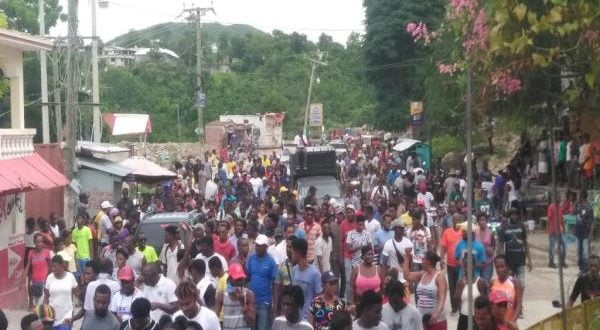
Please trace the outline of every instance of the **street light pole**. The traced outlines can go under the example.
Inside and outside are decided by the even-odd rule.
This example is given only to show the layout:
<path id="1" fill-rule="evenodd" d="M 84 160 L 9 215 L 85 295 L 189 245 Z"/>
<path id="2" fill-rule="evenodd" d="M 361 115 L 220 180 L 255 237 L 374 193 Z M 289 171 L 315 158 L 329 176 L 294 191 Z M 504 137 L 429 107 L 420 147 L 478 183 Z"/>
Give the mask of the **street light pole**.
<path id="1" fill-rule="evenodd" d="M 321 60 L 324 54 L 318 51 L 317 54 L 318 59 L 308 59 L 311 63 L 311 73 L 310 78 L 307 98 L 305 111 L 303 131 L 304 135 L 308 138 L 307 136 L 308 130 L 308 119 L 310 111 L 310 106 L 315 73 L 318 66 L 320 65 L 327 66 L 327 62 L 322 62 Z"/>
<path id="2" fill-rule="evenodd" d="M 47 54 L 45 50 L 41 50 L 39 53 L 40 57 L 40 71 L 41 93 L 42 126 L 42 140 L 44 144 L 50 143 L 49 112 L 48 101 L 47 69 Z M 45 0 L 38 0 L 38 13 L 39 31 L 39 35 L 43 37 L 46 33 L 45 24 Z"/>
<path id="3" fill-rule="evenodd" d="M 97 0 L 91 0 L 92 26 L 92 86 L 93 130 L 93 141 L 97 143 L 101 143 L 102 132 L 100 103 L 99 96 L 99 83 L 98 60 L 98 49 L 97 26 L 96 17 L 97 19 Z"/>

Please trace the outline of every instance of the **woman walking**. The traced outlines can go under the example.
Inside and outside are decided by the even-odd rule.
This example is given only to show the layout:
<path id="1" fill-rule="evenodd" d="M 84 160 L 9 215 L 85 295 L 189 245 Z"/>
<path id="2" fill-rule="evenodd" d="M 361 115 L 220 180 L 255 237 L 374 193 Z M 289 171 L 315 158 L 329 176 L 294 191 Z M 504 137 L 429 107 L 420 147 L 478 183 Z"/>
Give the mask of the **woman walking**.
<path id="1" fill-rule="evenodd" d="M 65 260 L 59 255 L 52 257 L 52 273 L 49 274 L 46 281 L 44 291 L 44 303 L 49 305 L 55 310 L 55 318 L 53 330 L 71 330 L 71 321 L 73 317 L 73 302 L 72 298 L 74 290 L 78 285 L 74 275 L 67 271 L 67 264 L 69 260 Z"/>
<path id="2" fill-rule="evenodd" d="M 45 245 L 44 239 L 41 233 L 37 233 L 34 238 L 35 248 L 30 251 L 28 264 L 25 272 L 28 276 L 29 300 L 30 309 L 32 309 L 42 301 L 40 301 L 43 296 L 46 278 L 49 272 L 51 259 L 53 255 L 52 251 L 46 248 Z"/>
<path id="3" fill-rule="evenodd" d="M 358 305 L 360 296 L 366 291 L 371 290 L 377 293 L 381 292 L 383 281 L 384 283 L 383 273 L 379 268 L 379 266 L 374 264 L 374 253 L 372 245 L 368 245 L 361 249 L 361 261 L 357 266 L 353 267 L 352 275 L 350 300 L 354 305 Z"/>
<path id="4" fill-rule="evenodd" d="M 444 307 L 447 289 L 447 283 L 443 272 L 436 269 L 437 263 L 441 260 L 439 256 L 433 252 L 426 252 L 422 265 L 424 270 L 410 273 L 410 263 L 412 259 L 412 249 L 408 247 L 405 251 L 405 259 L 403 265 L 404 278 L 413 284 L 417 283 L 416 292 L 418 296 L 417 307 L 423 318 L 423 326 L 424 330 L 447 330 L 447 322 Z"/>

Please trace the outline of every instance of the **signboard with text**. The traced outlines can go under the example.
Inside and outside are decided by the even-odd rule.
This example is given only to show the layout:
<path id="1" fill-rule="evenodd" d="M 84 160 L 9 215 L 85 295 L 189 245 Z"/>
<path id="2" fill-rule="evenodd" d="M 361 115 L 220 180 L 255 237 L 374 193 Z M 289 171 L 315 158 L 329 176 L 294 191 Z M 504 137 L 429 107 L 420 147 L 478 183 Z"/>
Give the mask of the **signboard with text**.
<path id="1" fill-rule="evenodd" d="M 423 102 L 411 102 L 410 105 L 410 112 L 411 116 L 412 116 L 423 113 Z"/>
<path id="2" fill-rule="evenodd" d="M 319 127 L 323 126 L 323 104 L 321 103 L 311 103 L 309 109 L 309 126 L 312 127 Z"/>

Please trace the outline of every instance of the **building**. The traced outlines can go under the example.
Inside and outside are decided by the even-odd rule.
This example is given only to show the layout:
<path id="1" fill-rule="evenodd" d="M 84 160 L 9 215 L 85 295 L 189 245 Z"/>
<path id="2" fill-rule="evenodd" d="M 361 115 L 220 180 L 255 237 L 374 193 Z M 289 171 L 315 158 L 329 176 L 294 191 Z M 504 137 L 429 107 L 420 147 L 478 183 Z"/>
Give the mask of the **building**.
<path id="1" fill-rule="evenodd" d="M 116 67 L 124 67 L 148 60 L 152 56 L 157 56 L 167 61 L 179 60 L 179 56 L 174 51 L 163 48 L 128 48 L 116 46 L 112 46 L 106 46 L 102 48 L 99 57 L 105 61 L 108 65 Z"/>
<path id="2" fill-rule="evenodd" d="M 115 46 L 107 46 L 102 48 L 99 58 L 105 60 L 108 65 L 117 67 L 121 67 L 130 66 L 134 64 L 136 59 L 136 53 L 135 49 L 121 47 Z"/>
<path id="3" fill-rule="evenodd" d="M 23 263 L 25 256 L 24 238 L 25 230 L 25 211 L 26 203 L 25 192 L 44 190 L 67 186 L 69 182 L 64 175 L 56 170 L 34 151 L 33 139 L 36 133 L 35 129 L 26 128 L 24 107 L 25 103 L 24 96 L 23 52 L 29 51 L 52 50 L 53 44 L 50 40 L 10 30 L 0 29 L 0 68 L 10 81 L 10 128 L 0 128 L 0 308 L 16 308 L 26 303 L 27 297 L 23 290 L 25 277 Z"/>
<path id="4" fill-rule="evenodd" d="M 279 113 L 270 113 L 250 115 L 220 115 L 220 121 L 223 122 L 231 121 L 237 124 L 246 124 L 252 126 L 252 134 L 253 140 L 259 149 L 281 148 L 283 144 L 283 122 L 285 118 L 285 112 Z"/>

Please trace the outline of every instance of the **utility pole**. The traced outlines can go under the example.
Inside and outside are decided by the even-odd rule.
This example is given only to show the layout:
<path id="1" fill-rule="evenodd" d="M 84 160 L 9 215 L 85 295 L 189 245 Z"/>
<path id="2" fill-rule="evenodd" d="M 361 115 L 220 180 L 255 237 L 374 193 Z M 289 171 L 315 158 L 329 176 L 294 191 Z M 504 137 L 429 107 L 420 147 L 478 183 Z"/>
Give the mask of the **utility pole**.
<path id="1" fill-rule="evenodd" d="M 98 57 L 98 42 L 96 24 L 96 20 L 97 0 L 91 0 L 92 24 L 92 86 L 93 130 L 93 141 L 97 143 L 101 143 L 102 132 L 100 103 L 99 88 Z"/>
<path id="2" fill-rule="evenodd" d="M 184 9 L 184 12 L 189 13 L 188 20 L 194 20 L 196 25 L 196 51 L 197 61 L 196 65 L 197 103 L 198 127 L 199 142 L 202 149 L 204 142 L 204 135 L 203 112 L 206 100 L 206 96 L 202 91 L 201 71 L 202 55 L 201 30 L 201 18 L 209 12 L 215 12 L 213 7 L 195 7 L 197 8 Z"/>
<path id="3" fill-rule="evenodd" d="M 47 68 L 47 55 L 45 50 L 41 50 L 39 54 L 40 58 L 40 71 L 41 93 L 42 126 L 42 139 L 43 143 L 50 143 L 49 115 L 48 102 Z M 45 24 L 45 0 L 38 0 L 38 13 L 39 31 L 39 35 L 43 37 L 46 33 Z"/>
<path id="4" fill-rule="evenodd" d="M 471 59 L 467 58 L 467 74 L 466 107 L 465 121 L 466 131 L 467 167 L 467 256 L 467 272 L 468 314 L 468 330 L 473 330 L 473 285 L 477 283 L 473 283 L 473 255 L 472 251 L 473 239 L 473 220 L 472 216 L 473 202 L 473 168 L 472 163 L 473 161 L 472 134 L 472 70 L 470 60 Z"/>
<path id="5" fill-rule="evenodd" d="M 52 71 L 53 85 L 54 89 L 53 94 L 55 114 L 56 130 L 56 139 L 59 144 L 63 141 L 63 130 L 62 113 L 61 96 L 61 92 L 59 80 L 60 71 L 59 70 L 59 57 L 57 56 L 52 62 Z M 57 41 L 58 47 L 60 47 L 59 41 Z"/>
<path id="6" fill-rule="evenodd" d="M 315 72 L 319 65 L 327 66 L 327 63 L 321 61 L 325 54 L 317 50 L 317 55 L 318 59 L 308 59 L 311 63 L 311 73 L 310 78 L 307 98 L 306 105 L 303 131 L 304 135 L 308 138 L 308 120 L 310 109 L 310 105 Z"/>
<path id="7" fill-rule="evenodd" d="M 68 35 L 67 72 L 66 85 L 67 90 L 66 95 L 66 135 L 65 158 L 65 173 L 69 180 L 74 179 L 75 167 L 75 152 L 77 137 L 77 123 L 79 106 L 78 101 L 78 75 L 77 71 L 78 39 L 77 35 L 78 23 L 78 0 L 68 0 Z M 72 223 L 74 213 L 73 211 L 77 202 L 77 198 L 74 191 L 68 187 L 65 190 L 65 218 L 68 224 Z"/>

